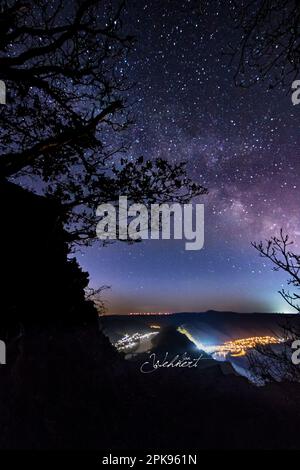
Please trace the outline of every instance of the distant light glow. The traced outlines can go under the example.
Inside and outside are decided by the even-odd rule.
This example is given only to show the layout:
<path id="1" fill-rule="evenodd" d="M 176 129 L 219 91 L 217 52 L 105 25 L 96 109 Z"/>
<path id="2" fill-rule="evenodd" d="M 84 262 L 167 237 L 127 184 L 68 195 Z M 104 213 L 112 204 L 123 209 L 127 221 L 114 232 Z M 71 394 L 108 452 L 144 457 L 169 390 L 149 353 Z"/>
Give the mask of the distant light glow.
<path id="1" fill-rule="evenodd" d="M 130 312 L 129 315 L 134 316 L 156 316 L 169 315 L 173 314 L 170 312 Z"/>

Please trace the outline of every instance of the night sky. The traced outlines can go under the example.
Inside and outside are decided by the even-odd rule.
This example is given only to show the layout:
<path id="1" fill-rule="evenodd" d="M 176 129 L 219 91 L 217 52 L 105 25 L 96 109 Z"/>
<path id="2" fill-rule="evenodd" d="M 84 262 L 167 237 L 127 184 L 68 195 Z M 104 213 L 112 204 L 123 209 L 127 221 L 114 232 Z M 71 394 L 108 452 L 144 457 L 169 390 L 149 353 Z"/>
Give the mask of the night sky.
<path id="1" fill-rule="evenodd" d="M 139 2 L 131 1 L 124 18 L 125 27 L 137 37 L 136 47 L 120 68 L 136 85 L 130 92 L 130 100 L 135 103 L 135 125 L 131 128 L 129 137 L 132 142 L 131 155 L 152 158 L 160 156 L 173 161 L 187 160 L 189 175 L 209 189 L 209 194 L 196 201 L 205 203 L 205 248 L 200 251 L 184 251 L 184 241 L 146 241 L 133 245 L 118 242 L 105 248 L 95 246 L 76 254 L 82 266 L 89 271 L 93 288 L 107 283 L 112 289 L 105 294 L 109 313 L 127 313 L 131 311 L 203 311 L 208 309 L 229 310 L 244 312 L 255 311 L 276 312 L 291 311 L 277 292 L 285 284 L 286 274 L 273 272 L 271 264 L 260 257 L 250 243 L 277 234 L 281 226 L 295 239 L 300 235 L 299 211 L 300 189 L 298 178 L 300 171 L 300 135 L 299 130 L 300 108 L 292 105 L 290 90 L 268 89 L 268 83 L 260 83 L 249 89 L 242 89 L 234 85 L 234 68 L 225 54 L 229 41 L 234 41 L 238 32 L 233 31 L 227 10 L 231 1 L 209 2 L 210 7 L 199 8 L 200 1 L 155 0 Z"/>

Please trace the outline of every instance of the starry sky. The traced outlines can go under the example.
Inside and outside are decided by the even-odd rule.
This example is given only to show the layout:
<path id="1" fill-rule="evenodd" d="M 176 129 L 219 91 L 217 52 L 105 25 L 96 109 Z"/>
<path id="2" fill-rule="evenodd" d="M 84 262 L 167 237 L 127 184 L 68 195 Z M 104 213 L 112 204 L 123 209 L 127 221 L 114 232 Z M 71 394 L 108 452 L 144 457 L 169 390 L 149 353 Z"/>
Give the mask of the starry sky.
<path id="1" fill-rule="evenodd" d="M 133 311 L 201 311 L 210 309 L 250 312 L 292 312 L 276 291 L 286 285 L 286 274 L 273 271 L 270 263 L 259 256 L 250 243 L 277 234 L 282 226 L 296 241 L 300 234 L 299 208 L 300 186 L 298 179 L 300 172 L 300 135 L 299 130 L 300 108 L 292 105 L 290 90 L 272 89 L 258 79 L 256 86 L 244 90 L 234 84 L 234 67 L 225 53 L 230 42 L 235 41 L 238 32 L 233 30 L 228 11 L 231 1 L 202 2 L 194 0 L 131 0 L 124 15 L 124 25 L 137 39 L 134 49 L 118 69 L 136 83 L 128 98 L 134 102 L 135 123 L 130 130 L 131 157 L 142 155 L 148 158 L 162 157 L 172 161 L 187 161 L 188 174 L 209 189 L 209 194 L 196 201 L 205 203 L 205 247 L 200 251 L 184 251 L 184 241 L 146 241 L 132 245 L 119 242 L 104 248 L 93 246 L 77 254 L 80 263 L 90 274 L 91 286 L 110 285 L 111 289 L 104 294 L 109 313 L 127 313 Z"/>

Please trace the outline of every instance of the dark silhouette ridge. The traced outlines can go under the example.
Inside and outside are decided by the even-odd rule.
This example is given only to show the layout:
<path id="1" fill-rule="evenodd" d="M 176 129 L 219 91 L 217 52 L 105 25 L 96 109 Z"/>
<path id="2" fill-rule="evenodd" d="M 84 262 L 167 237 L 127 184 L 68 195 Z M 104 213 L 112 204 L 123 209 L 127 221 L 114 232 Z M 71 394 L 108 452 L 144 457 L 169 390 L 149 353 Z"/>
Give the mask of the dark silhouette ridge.
<path id="1" fill-rule="evenodd" d="M 82 271 L 75 259 L 67 259 L 69 251 L 67 235 L 63 228 L 63 223 L 59 204 L 40 196 L 35 195 L 13 184 L 5 182 L 0 185 L 0 198 L 6 204 L 2 204 L 2 218 L 3 228 L 1 236 L 3 249 L 2 260 L 2 282 L 3 292 L 1 300 L 3 308 L 2 324 L 5 316 L 5 324 L 16 323 L 42 325 L 53 323 L 57 324 L 67 322 L 82 324 L 92 321 L 97 322 L 97 313 L 92 304 L 85 301 L 84 290 L 88 283 L 88 275 Z"/>
<path id="2" fill-rule="evenodd" d="M 157 353 L 163 353 L 167 349 L 169 353 L 174 354 L 182 354 L 191 350 L 192 343 L 183 335 L 177 331 L 176 327 L 169 326 L 161 329 L 157 336 L 152 339 L 152 352 Z"/>
<path id="3" fill-rule="evenodd" d="M 2 257 L 1 330 L 1 339 L 7 342 L 7 363 L 0 371 L 1 430 L 0 448 L 36 448 L 67 447 L 69 442 L 79 444 L 85 429 L 89 430 L 91 414 L 100 394 L 103 400 L 110 398 L 114 393 L 110 377 L 115 366 L 121 359 L 104 335 L 100 332 L 97 312 L 92 302 L 85 300 L 85 288 L 88 282 L 88 274 L 82 271 L 75 259 L 68 259 L 69 248 L 67 235 L 63 228 L 59 205 L 42 197 L 36 196 L 11 183 L 0 184 L 0 195 L 3 202 L 2 217 L 3 229 L 1 233 Z M 89 438 L 92 431 L 86 431 Z"/>

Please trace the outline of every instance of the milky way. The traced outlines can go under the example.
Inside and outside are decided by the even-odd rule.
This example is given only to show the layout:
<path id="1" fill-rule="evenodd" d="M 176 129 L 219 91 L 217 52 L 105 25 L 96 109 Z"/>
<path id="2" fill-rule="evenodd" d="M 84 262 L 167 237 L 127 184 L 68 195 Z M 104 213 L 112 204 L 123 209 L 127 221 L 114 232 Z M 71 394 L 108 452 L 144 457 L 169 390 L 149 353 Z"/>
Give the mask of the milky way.
<path id="1" fill-rule="evenodd" d="M 227 53 L 229 43 L 233 43 L 240 31 L 234 31 L 228 13 L 231 1 L 203 3 L 198 1 L 147 1 L 130 2 L 123 22 L 127 29 L 138 38 L 133 52 L 119 67 L 119 71 L 136 83 L 129 96 L 134 105 L 136 119 L 129 136 L 132 142 L 131 155 L 135 157 L 142 154 L 149 158 L 163 157 L 172 161 L 187 161 L 188 174 L 209 189 L 209 195 L 200 199 L 205 205 L 205 248 L 199 252 L 185 252 L 183 242 L 151 241 L 131 246 L 118 243 L 104 249 L 93 247 L 79 256 L 80 262 L 91 273 L 91 285 L 109 284 L 113 288 L 107 296 L 109 311 L 125 313 L 131 310 L 143 310 L 200 311 L 212 308 L 245 311 L 290 311 L 277 292 L 287 280 L 284 274 L 272 272 L 270 264 L 261 258 L 251 246 L 251 241 L 275 235 L 282 226 L 295 240 L 300 234 L 300 222 L 299 217 L 300 185 L 297 178 L 300 173 L 299 134 L 300 106 L 292 106 L 290 90 L 269 89 L 268 84 L 257 81 L 257 85 L 248 89 L 238 88 L 234 82 L 234 65 L 230 65 Z"/>

